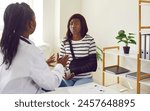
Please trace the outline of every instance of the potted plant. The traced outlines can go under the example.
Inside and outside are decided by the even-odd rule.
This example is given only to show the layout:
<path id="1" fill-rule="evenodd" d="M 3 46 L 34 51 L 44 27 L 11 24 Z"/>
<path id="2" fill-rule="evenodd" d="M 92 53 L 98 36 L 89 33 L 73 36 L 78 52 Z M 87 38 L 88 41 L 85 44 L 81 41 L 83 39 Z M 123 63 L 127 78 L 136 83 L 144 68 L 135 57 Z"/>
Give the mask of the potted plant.
<path id="1" fill-rule="evenodd" d="M 96 46 L 96 54 L 97 60 L 103 61 L 102 60 L 102 54 L 103 52 L 100 47 Z"/>
<path id="2" fill-rule="evenodd" d="M 132 33 L 128 33 L 128 35 L 126 34 L 124 30 L 120 30 L 118 33 L 117 37 L 115 38 L 119 40 L 118 43 L 123 42 L 125 43 L 125 46 L 123 47 L 124 51 L 125 54 L 129 54 L 129 50 L 130 50 L 129 44 L 136 44 L 136 41 L 134 40 L 135 36 L 134 35 L 136 34 Z"/>

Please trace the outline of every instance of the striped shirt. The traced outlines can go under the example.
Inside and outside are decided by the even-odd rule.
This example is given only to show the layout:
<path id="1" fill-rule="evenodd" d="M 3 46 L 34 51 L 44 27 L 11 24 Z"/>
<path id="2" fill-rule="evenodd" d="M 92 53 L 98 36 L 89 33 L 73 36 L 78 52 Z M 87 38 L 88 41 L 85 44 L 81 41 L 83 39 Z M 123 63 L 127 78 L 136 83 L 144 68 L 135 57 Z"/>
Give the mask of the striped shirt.
<path id="1" fill-rule="evenodd" d="M 73 50 L 75 57 L 84 57 L 89 55 L 90 54 L 96 54 L 96 47 L 95 43 L 94 38 L 89 35 L 85 35 L 85 37 L 80 40 L 76 41 L 73 41 L 72 39 L 72 44 Z M 66 39 L 65 37 L 64 39 L 61 43 L 60 53 L 60 57 L 64 57 L 62 56 L 67 55 L 69 56 L 68 65 L 66 66 L 66 70 L 70 69 L 69 68 L 69 65 L 70 63 L 73 59 L 70 49 L 70 47 L 69 43 Z M 85 78 L 90 77 L 92 76 L 90 72 L 86 73 L 83 73 L 76 76 L 73 78 Z"/>

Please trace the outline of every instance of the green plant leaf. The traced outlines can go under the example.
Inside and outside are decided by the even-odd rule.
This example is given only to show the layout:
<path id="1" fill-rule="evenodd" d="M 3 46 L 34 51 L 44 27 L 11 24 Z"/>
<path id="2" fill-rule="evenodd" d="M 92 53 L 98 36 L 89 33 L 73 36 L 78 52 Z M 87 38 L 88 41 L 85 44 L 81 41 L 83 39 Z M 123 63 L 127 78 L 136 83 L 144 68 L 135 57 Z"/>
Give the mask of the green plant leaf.
<path id="1" fill-rule="evenodd" d="M 117 35 L 116 39 L 122 39 L 122 37 L 118 36 Z"/>
<path id="2" fill-rule="evenodd" d="M 117 42 L 119 43 L 123 41 L 121 40 L 119 41 Z"/>
<path id="3" fill-rule="evenodd" d="M 127 37 L 123 35 L 123 36 L 120 35 L 115 38 L 117 39 L 122 39 Z"/>
<path id="4" fill-rule="evenodd" d="M 134 36 L 128 36 L 129 39 L 134 38 Z"/>
<path id="5" fill-rule="evenodd" d="M 99 48 L 96 44 L 96 54 L 97 60 L 101 60 L 102 62 L 102 58 L 103 50 L 102 52 L 101 48 Z"/>
<path id="6" fill-rule="evenodd" d="M 136 44 L 136 41 L 132 39 L 130 41 L 131 44 Z"/>
<path id="7" fill-rule="evenodd" d="M 103 52 L 102 49 L 100 49 L 97 45 L 96 47 L 97 49 L 101 51 L 101 54 Z"/>
<path id="8" fill-rule="evenodd" d="M 126 32 L 124 30 L 120 30 L 118 33 L 118 35 L 123 34 Z"/>
<path id="9" fill-rule="evenodd" d="M 127 33 L 130 35 L 136 35 L 133 33 Z"/>

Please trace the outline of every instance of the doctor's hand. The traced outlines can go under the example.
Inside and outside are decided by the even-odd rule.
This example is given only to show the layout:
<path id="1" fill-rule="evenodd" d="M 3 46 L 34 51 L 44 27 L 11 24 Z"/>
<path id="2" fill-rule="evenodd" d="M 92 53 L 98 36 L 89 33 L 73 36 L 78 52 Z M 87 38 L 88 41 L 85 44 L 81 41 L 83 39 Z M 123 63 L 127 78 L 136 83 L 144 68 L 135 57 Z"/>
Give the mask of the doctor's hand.
<path id="1" fill-rule="evenodd" d="M 56 62 L 55 59 L 55 55 L 53 53 L 52 57 L 51 55 L 47 61 L 46 61 L 49 66 L 54 67 L 54 65 L 51 65 Z"/>
<path id="2" fill-rule="evenodd" d="M 59 54 L 57 52 L 57 63 L 59 63 L 63 65 L 65 67 L 67 64 L 68 59 L 69 59 L 68 55 L 63 56 L 65 57 L 59 58 Z"/>

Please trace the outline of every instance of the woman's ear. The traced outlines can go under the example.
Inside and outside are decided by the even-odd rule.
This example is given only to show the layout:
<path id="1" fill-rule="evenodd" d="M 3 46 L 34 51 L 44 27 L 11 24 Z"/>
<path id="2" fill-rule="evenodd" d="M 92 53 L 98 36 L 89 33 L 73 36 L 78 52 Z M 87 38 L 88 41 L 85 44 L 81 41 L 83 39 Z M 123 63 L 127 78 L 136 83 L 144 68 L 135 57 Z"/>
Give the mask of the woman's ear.
<path id="1" fill-rule="evenodd" d="M 28 22 L 29 29 L 29 33 L 32 34 L 34 31 L 36 26 L 36 22 L 34 20 L 30 20 L 32 21 Z"/>
<path id="2" fill-rule="evenodd" d="M 26 26 L 26 31 L 29 32 L 31 26 L 30 25 L 29 21 L 27 21 Z"/>
<path id="3" fill-rule="evenodd" d="M 28 23 L 28 27 L 31 28 L 33 28 L 33 24 L 32 21 L 29 21 Z"/>
<path id="4" fill-rule="evenodd" d="M 34 29 L 34 26 L 32 20 L 30 23 L 30 28 L 33 29 Z"/>

